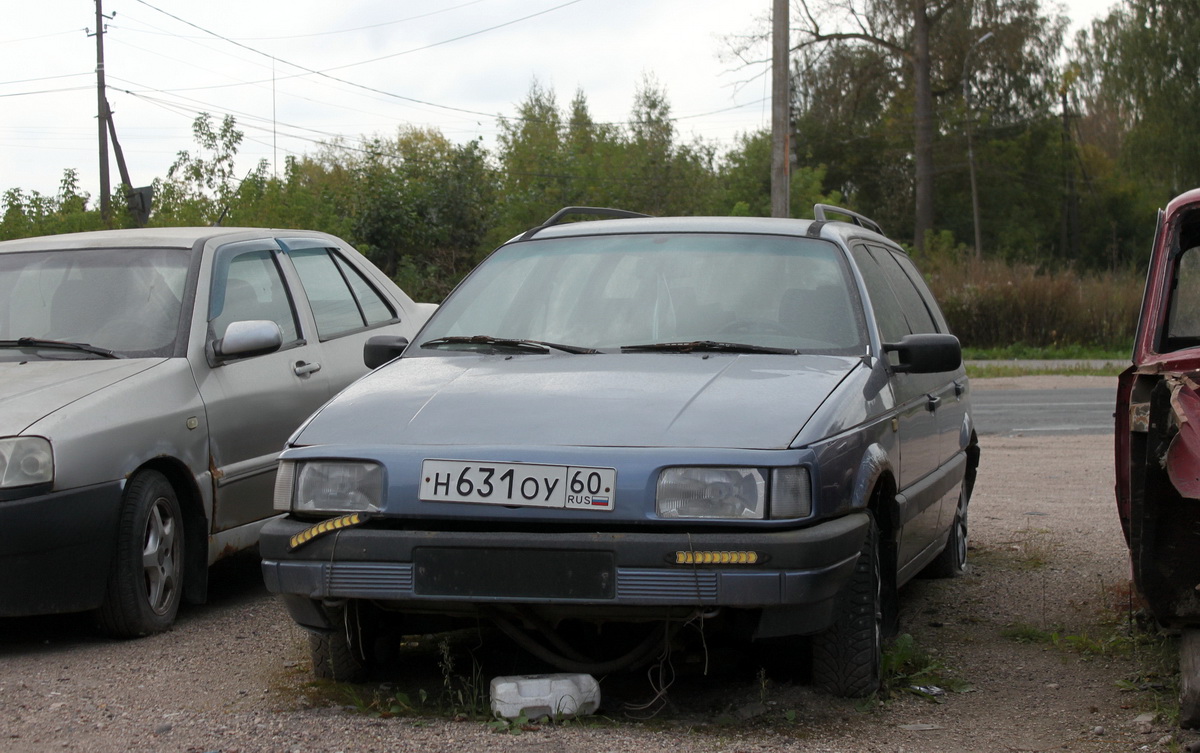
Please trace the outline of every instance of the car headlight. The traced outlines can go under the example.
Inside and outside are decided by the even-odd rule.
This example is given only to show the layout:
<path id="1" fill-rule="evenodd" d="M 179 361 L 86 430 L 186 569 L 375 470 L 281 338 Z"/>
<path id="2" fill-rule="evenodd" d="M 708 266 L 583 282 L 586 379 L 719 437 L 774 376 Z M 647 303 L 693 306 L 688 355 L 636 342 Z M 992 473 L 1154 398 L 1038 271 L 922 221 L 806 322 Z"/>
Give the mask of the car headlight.
<path id="1" fill-rule="evenodd" d="M 53 482 L 54 477 L 53 453 L 50 442 L 43 437 L 0 437 L 0 490 Z"/>
<path id="2" fill-rule="evenodd" d="M 656 507 L 658 517 L 682 519 L 785 519 L 805 517 L 811 513 L 811 487 L 807 468 L 793 467 L 769 469 L 730 467 L 672 467 L 662 470 L 657 484 Z"/>
<path id="3" fill-rule="evenodd" d="M 754 468 L 687 467 L 671 467 L 663 470 L 659 476 L 656 498 L 657 514 L 664 518 L 717 519 L 763 519 L 766 505 L 766 482 L 762 470 Z"/>
<path id="4" fill-rule="evenodd" d="M 277 475 L 274 502 L 275 509 L 317 513 L 376 512 L 381 509 L 383 496 L 383 468 L 376 463 L 357 461 L 282 461 Z"/>

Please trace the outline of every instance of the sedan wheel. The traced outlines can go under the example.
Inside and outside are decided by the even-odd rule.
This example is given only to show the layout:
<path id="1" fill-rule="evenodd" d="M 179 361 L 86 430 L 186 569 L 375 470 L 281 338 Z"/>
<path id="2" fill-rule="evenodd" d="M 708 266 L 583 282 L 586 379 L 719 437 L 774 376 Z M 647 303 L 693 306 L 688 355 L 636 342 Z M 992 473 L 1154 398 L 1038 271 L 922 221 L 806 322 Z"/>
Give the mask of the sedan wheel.
<path id="1" fill-rule="evenodd" d="M 106 632 L 119 637 L 130 637 L 162 632 L 174 622 L 182 593 L 184 532 L 181 511 L 175 491 L 167 479 L 159 472 L 147 471 L 136 475 L 127 488 L 121 515 L 116 554 L 105 601 L 99 612 L 100 624 Z"/>

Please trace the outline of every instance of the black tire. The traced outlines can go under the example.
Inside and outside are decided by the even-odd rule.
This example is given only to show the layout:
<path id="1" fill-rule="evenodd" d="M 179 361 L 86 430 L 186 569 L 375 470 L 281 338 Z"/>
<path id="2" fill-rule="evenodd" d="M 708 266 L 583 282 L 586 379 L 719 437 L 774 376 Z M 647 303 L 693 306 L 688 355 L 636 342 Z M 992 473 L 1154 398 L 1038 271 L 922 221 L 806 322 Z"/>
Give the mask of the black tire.
<path id="1" fill-rule="evenodd" d="M 110 573 L 105 599 L 98 611 L 100 627 L 113 637 L 136 637 L 162 632 L 174 624 L 183 591 L 185 556 L 185 535 L 183 517 L 175 490 L 165 476 L 155 471 L 144 471 L 135 475 L 125 490 L 119 524 L 115 557 Z"/>
<path id="2" fill-rule="evenodd" d="M 1200 628 L 1189 627 L 1182 629 L 1180 649 L 1180 726 L 1187 728 L 1200 728 Z"/>
<path id="3" fill-rule="evenodd" d="M 842 697 L 866 697 L 880 688 L 883 632 L 883 600 L 878 526 L 871 515 L 867 534 L 852 577 L 837 597 L 835 622 L 830 628 L 812 637 L 813 677 L 815 684 L 834 695 Z"/>
<path id="4" fill-rule="evenodd" d="M 960 497 L 948 540 L 942 552 L 927 566 L 925 573 L 928 577 L 939 578 L 950 578 L 957 577 L 965 573 L 967 569 L 968 531 L 968 516 L 967 497 L 964 491 Z"/>
<path id="5" fill-rule="evenodd" d="M 310 633 L 308 637 L 313 675 L 319 679 L 326 679 L 339 682 L 360 683 L 366 680 L 368 676 L 369 664 L 364 655 L 358 640 L 350 640 L 357 632 L 355 628 L 357 620 L 347 618 L 350 614 L 346 607 L 326 608 L 326 612 L 332 624 L 330 631 L 321 633 Z"/>

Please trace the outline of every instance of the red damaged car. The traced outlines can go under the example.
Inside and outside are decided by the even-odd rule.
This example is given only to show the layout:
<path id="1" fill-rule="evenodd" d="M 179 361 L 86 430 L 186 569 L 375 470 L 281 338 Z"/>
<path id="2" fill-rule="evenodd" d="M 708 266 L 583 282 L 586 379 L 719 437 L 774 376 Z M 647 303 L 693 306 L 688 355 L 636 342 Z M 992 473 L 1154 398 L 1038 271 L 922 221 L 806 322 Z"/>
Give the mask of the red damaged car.
<path id="1" fill-rule="evenodd" d="M 1132 366 L 1120 375 L 1115 416 L 1116 495 L 1121 522 L 1130 551 L 1134 581 L 1158 621 L 1181 632 L 1181 726 L 1200 726 L 1200 188 L 1178 196 L 1160 212 L 1133 351 Z"/>

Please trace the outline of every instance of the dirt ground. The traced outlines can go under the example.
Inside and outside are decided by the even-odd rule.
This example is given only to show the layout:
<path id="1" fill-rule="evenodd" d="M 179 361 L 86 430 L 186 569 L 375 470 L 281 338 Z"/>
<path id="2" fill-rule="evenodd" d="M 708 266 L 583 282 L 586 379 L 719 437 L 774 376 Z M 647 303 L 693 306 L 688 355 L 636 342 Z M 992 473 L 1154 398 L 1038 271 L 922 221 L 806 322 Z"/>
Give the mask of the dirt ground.
<path id="1" fill-rule="evenodd" d="M 1090 436 L 983 437 L 983 458 L 971 511 L 971 572 L 953 581 L 916 580 L 901 592 L 901 628 L 936 665 L 936 674 L 917 681 L 948 690 L 932 700 L 899 687 L 887 698 L 856 702 L 827 698 L 802 685 L 776 678 L 771 654 L 748 654 L 717 645 L 673 657 L 666 678 L 675 678 L 660 698 L 649 674 L 603 679 L 603 713 L 587 720 L 498 732 L 483 719 L 454 720 L 442 692 L 445 675 L 437 651 L 415 649 L 405 690 L 417 713 L 381 719 L 375 699 L 394 695 L 398 685 L 314 686 L 309 682 L 305 638 L 262 587 L 255 559 L 241 556 L 217 566 L 210 604 L 186 609 L 174 631 L 142 640 L 112 641 L 96 635 L 85 616 L 0 620 L 0 752 L 17 753 L 68 750 L 108 753 L 131 751 L 330 753 L 340 751 L 727 751 L 954 753 L 1009 751 L 1200 751 L 1200 735 L 1177 730 L 1172 724 L 1173 638 L 1129 630 L 1137 610 L 1129 595 L 1127 560 L 1114 508 L 1111 438 Z M 492 668 L 521 669 L 518 656 L 484 649 L 481 667 L 459 656 L 450 678 L 458 689 L 487 682 Z M 976 383 L 976 389 L 1047 388 L 1063 382 L 1043 377 Z"/>

